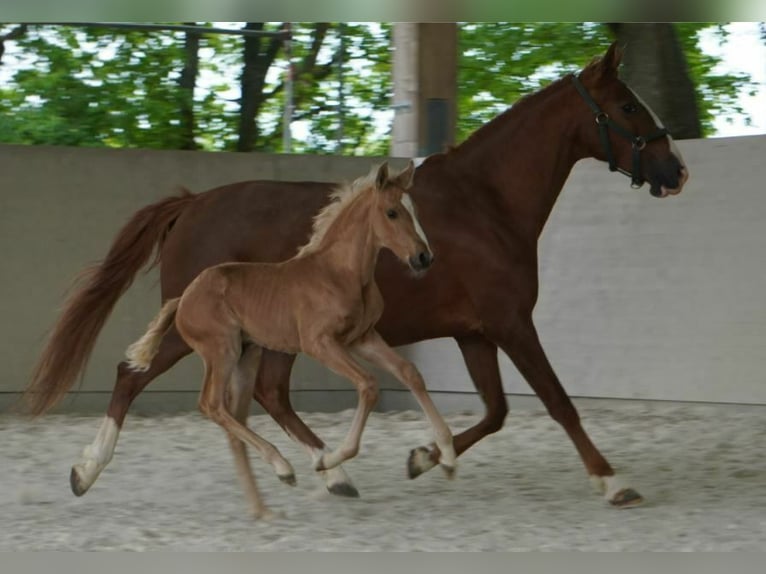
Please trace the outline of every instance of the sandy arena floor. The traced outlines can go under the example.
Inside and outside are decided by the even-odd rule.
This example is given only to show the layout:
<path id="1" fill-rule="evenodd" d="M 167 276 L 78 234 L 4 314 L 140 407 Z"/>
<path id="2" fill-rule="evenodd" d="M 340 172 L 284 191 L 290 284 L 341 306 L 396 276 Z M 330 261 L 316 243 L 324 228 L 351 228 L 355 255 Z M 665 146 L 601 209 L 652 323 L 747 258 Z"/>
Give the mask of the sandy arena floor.
<path id="1" fill-rule="evenodd" d="M 542 411 L 512 411 L 503 430 L 482 442 L 460 459 L 456 480 L 449 482 L 438 468 L 412 482 L 405 477 L 405 461 L 410 448 L 430 442 L 429 428 L 420 412 L 373 413 L 358 458 L 344 465 L 361 493 L 361 499 L 343 499 L 327 494 L 321 481 L 310 469 L 308 457 L 265 416 L 253 416 L 248 423 L 276 444 L 297 469 L 298 487 L 284 486 L 259 458 L 252 461 L 261 487 L 271 507 L 286 513 L 286 518 L 268 524 L 249 519 L 224 434 L 217 426 L 196 414 L 128 419 L 112 462 L 87 495 L 78 499 L 69 490 L 69 468 L 96 433 L 101 417 L 50 416 L 33 423 L 13 416 L 0 416 L 0 550 L 274 550 L 285 551 L 440 550 L 444 551 L 567 550 L 613 551 L 668 550 L 766 550 L 766 410 L 710 406 L 631 403 L 614 407 L 580 407 L 587 431 L 612 463 L 648 501 L 639 509 L 615 510 L 593 492 L 566 434 Z M 339 443 L 351 420 L 351 410 L 336 414 L 306 414 L 305 419 L 331 446 Z M 477 415 L 464 413 L 447 416 L 452 430 L 466 429 Z"/>

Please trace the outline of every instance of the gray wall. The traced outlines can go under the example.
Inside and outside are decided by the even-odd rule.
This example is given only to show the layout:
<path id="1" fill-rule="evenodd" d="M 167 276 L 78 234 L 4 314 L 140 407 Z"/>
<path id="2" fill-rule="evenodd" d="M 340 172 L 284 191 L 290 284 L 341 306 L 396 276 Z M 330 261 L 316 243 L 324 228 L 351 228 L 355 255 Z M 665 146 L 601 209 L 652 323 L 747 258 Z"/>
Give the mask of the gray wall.
<path id="1" fill-rule="evenodd" d="M 766 192 L 763 188 L 766 136 L 679 142 L 693 175 L 683 194 L 662 201 L 629 189 L 627 177 L 609 173 L 603 164 L 582 161 L 574 170 L 544 232 L 540 249 L 542 289 L 536 313 L 537 325 L 551 361 L 572 396 L 756 403 L 766 403 L 765 355 L 761 350 L 766 339 L 766 274 L 762 271 L 766 250 Z M 245 179 L 328 180 L 350 179 L 367 171 L 374 160 L 367 158 L 0 146 L 0 244 L 3 250 L 3 280 L 0 284 L 1 358 L 5 367 L 0 383 L 2 403 L 7 405 L 23 386 L 74 275 L 87 264 L 102 257 L 118 228 L 139 208 L 170 193 L 180 183 L 198 192 L 216 185 Z M 153 272 L 139 279 L 119 304 L 99 340 L 78 396 L 66 402 L 65 408 L 77 410 L 103 409 L 113 384 L 115 367 L 127 345 L 140 335 L 158 308 L 157 273 Z M 433 391 L 445 391 L 442 400 L 457 408 L 479 404 L 473 395 L 449 395 L 474 391 L 453 341 L 438 339 L 402 349 L 416 360 Z M 298 408 L 329 409 L 353 405 L 350 385 L 301 358 L 292 381 Z M 200 380 L 199 360 L 191 357 L 150 386 L 136 404 L 148 410 L 169 405 L 194 407 Z M 529 390 L 504 355 L 500 355 L 507 393 L 529 394 Z M 384 393 L 381 409 L 414 405 L 404 392 Z M 398 390 L 398 385 L 384 377 L 383 387 Z"/>

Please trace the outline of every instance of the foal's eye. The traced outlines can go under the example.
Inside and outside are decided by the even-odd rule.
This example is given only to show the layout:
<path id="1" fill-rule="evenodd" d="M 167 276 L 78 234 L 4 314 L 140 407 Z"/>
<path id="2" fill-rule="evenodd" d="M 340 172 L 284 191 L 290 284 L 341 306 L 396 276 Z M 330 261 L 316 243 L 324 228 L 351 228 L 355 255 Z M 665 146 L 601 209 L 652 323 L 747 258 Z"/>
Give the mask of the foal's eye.
<path id="1" fill-rule="evenodd" d="M 637 112 L 638 108 L 636 104 L 631 102 L 626 104 L 622 106 L 623 111 L 627 114 L 631 114 Z"/>
<path id="2" fill-rule="evenodd" d="M 398 215 L 398 212 L 394 209 L 388 209 L 386 213 L 387 217 L 390 219 L 396 219 Z"/>

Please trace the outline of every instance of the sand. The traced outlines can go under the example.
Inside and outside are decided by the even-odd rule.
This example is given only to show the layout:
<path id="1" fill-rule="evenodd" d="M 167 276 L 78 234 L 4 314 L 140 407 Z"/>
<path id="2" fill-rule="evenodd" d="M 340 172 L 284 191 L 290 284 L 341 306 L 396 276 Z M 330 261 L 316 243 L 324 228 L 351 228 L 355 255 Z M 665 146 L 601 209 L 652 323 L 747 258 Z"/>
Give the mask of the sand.
<path id="1" fill-rule="evenodd" d="M 614 407 L 579 407 L 587 431 L 620 474 L 647 499 L 642 507 L 624 510 L 613 509 L 592 489 L 574 449 L 563 431 L 541 410 L 512 411 L 503 430 L 479 443 L 460 458 L 456 479 L 450 482 L 438 467 L 415 480 L 406 479 L 405 460 L 411 448 L 430 442 L 429 427 L 420 411 L 372 413 L 358 457 L 344 465 L 362 495 L 358 500 L 328 495 L 320 478 L 311 470 L 308 457 L 266 415 L 251 416 L 249 424 L 276 444 L 297 469 L 298 486 L 283 485 L 265 463 L 254 456 L 252 464 L 268 504 L 287 516 L 270 523 L 250 519 L 222 429 L 196 413 L 150 417 L 129 417 L 111 464 L 84 498 L 74 498 L 69 489 L 69 469 L 99 427 L 100 416 L 52 415 L 34 422 L 10 415 L 0 416 L 0 550 L 391 551 L 424 550 L 459 551 L 572 550 L 597 551 L 728 550 L 766 550 L 766 409 L 739 409 L 725 406 L 627 402 Z M 335 414 L 305 413 L 305 420 L 331 445 L 338 445 L 351 420 L 351 410 Z M 446 417 L 453 430 L 465 429 L 477 419 L 477 413 L 452 413 Z"/>

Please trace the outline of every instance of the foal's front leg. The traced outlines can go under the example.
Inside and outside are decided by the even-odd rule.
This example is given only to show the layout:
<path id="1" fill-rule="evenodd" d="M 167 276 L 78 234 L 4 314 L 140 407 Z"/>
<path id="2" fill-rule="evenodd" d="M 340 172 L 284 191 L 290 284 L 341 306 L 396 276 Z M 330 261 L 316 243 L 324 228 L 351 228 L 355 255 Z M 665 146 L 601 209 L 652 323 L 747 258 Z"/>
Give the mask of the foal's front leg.
<path id="1" fill-rule="evenodd" d="M 354 344 L 352 350 L 370 362 L 389 372 L 410 389 L 423 410 L 433 429 L 436 444 L 439 450 L 439 462 L 450 479 L 454 476 L 457 456 L 454 447 L 452 433 L 433 403 L 427 391 L 423 378 L 413 363 L 405 359 L 390 347 L 375 330 L 371 330 L 361 339 Z M 412 469 L 408 470 L 412 476 Z"/>
<path id="2" fill-rule="evenodd" d="M 378 398 L 378 392 L 377 383 L 373 376 L 362 368 L 342 345 L 330 336 L 325 336 L 313 343 L 305 346 L 304 352 L 338 374 L 349 379 L 357 388 L 359 400 L 349 431 L 340 446 L 333 451 L 320 454 L 316 457 L 314 469 L 318 471 L 328 470 L 355 456 L 358 452 L 362 434 L 367 419 Z"/>

